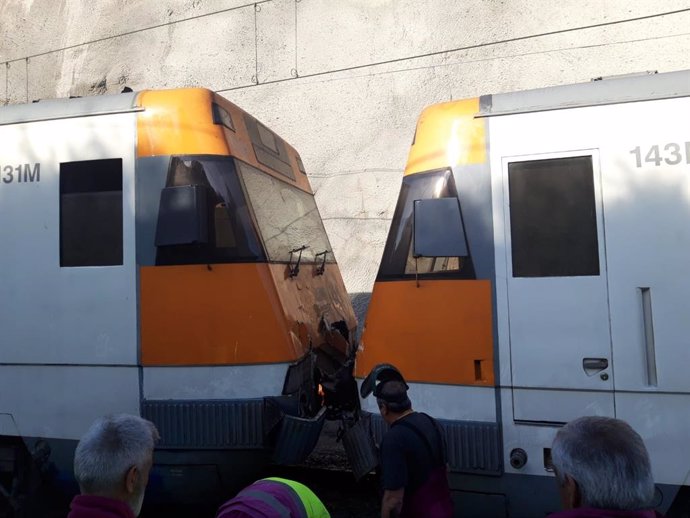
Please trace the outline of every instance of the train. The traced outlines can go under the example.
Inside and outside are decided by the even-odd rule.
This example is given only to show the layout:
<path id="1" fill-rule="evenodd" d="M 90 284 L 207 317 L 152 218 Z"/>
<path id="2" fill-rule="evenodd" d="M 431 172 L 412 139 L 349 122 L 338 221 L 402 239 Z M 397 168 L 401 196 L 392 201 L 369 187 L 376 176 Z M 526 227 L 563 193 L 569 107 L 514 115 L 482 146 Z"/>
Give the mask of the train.
<path id="1" fill-rule="evenodd" d="M 357 322 L 298 151 L 272 130 L 229 101 L 205 88 L 125 92 L 94 97 L 47 100 L 0 108 L 0 504 L 22 513 L 22 505 L 53 493 L 65 495 L 78 491 L 71 472 L 75 443 L 98 415 L 126 412 L 152 420 L 161 431 L 146 501 L 212 502 L 248 481 L 269 463 L 299 463 L 312 451 L 327 417 L 357 414 L 359 403 L 353 374 Z"/>
<path id="2" fill-rule="evenodd" d="M 342 421 L 342 442 L 357 477 L 376 467 L 375 444 L 386 430 L 373 399 L 365 396 L 372 377 L 395 368 L 407 379 L 414 408 L 438 418 L 444 429 L 454 499 L 459 516 L 540 516 L 560 508 L 550 463 L 550 444 L 560 425 L 577 416 L 595 414 L 623 418 L 639 431 L 649 447 L 657 488 L 655 507 L 670 514 L 688 502 L 690 482 L 690 393 L 687 303 L 690 281 L 684 270 L 690 259 L 690 179 L 690 71 L 616 78 L 446 102 L 427 107 L 419 117 L 390 230 L 359 341 L 356 320 L 298 152 L 276 133 L 226 99 L 206 89 L 150 90 L 95 97 L 43 101 L 0 109 L 0 502 L 15 509 L 54 490 L 61 495 L 76 492 L 71 466 L 77 440 L 96 416 L 123 411 L 151 419 L 162 432 L 146 502 L 214 502 L 260 472 L 269 463 L 298 464 L 310 454 L 327 419 Z"/>
<path id="3" fill-rule="evenodd" d="M 356 364 L 358 382 L 390 363 L 407 379 L 414 408 L 438 418 L 445 429 L 452 488 L 459 516 L 541 517 L 561 507 L 550 463 L 550 444 L 562 424 L 581 415 L 611 416 L 627 421 L 641 434 L 648 448 L 657 487 L 656 508 L 673 514 L 690 502 L 690 375 L 690 320 L 687 309 L 690 302 L 690 138 L 690 71 L 597 79 L 585 83 L 452 100 L 427 107 L 419 116 L 391 225 L 368 308 Z M 374 399 L 368 396 L 360 402 L 378 442 L 384 430 Z"/>

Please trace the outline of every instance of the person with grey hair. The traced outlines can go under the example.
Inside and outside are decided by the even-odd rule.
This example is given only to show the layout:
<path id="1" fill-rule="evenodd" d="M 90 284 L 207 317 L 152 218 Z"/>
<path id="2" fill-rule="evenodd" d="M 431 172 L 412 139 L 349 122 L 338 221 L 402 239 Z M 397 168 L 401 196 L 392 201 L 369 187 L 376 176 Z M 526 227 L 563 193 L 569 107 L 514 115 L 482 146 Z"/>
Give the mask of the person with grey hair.
<path id="1" fill-rule="evenodd" d="M 553 465 L 564 510 L 550 515 L 551 518 L 652 518 L 662 516 L 650 509 L 655 490 L 648 453 L 640 435 L 622 420 L 606 417 L 591 417 L 576 418 L 559 430 L 554 440 L 551 452 Z"/>
<path id="2" fill-rule="evenodd" d="M 133 518 L 140 513 L 149 476 L 153 463 L 153 452 L 160 435 L 153 423 L 134 415 L 121 414 L 102 417 L 95 421 L 77 445 L 74 461 L 74 473 L 82 494 L 73 499 L 68 518 Z"/>

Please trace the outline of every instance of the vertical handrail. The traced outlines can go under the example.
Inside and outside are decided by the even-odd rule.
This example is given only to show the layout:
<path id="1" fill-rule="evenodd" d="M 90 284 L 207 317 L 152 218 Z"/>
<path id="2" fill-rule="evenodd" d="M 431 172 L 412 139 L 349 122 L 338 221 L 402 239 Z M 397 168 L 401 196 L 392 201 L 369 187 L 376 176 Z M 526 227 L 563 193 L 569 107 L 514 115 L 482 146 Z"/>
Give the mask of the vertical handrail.
<path id="1" fill-rule="evenodd" d="M 649 287 L 639 287 L 640 291 L 642 304 L 643 326 L 644 332 L 645 352 L 647 381 L 647 385 L 656 387 L 658 383 L 655 348 L 655 342 L 653 325 L 652 308 L 651 291 Z"/>

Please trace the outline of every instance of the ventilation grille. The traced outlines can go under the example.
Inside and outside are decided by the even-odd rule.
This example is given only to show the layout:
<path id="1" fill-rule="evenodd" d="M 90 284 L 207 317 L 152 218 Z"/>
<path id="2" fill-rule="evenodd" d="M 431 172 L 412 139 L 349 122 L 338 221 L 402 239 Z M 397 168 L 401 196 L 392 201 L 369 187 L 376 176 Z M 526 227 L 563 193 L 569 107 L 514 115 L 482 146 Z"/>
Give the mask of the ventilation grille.
<path id="1" fill-rule="evenodd" d="M 144 401 L 142 405 L 142 416 L 155 424 L 161 436 L 160 447 L 178 449 L 184 448 L 205 449 L 256 449 L 264 447 L 265 439 L 264 399 L 250 399 L 240 400 L 179 401 L 175 400 L 157 401 Z"/>
<path id="2" fill-rule="evenodd" d="M 502 449 L 498 424 L 481 422 L 438 420 L 445 432 L 449 466 L 455 471 L 498 475 L 502 473 Z"/>

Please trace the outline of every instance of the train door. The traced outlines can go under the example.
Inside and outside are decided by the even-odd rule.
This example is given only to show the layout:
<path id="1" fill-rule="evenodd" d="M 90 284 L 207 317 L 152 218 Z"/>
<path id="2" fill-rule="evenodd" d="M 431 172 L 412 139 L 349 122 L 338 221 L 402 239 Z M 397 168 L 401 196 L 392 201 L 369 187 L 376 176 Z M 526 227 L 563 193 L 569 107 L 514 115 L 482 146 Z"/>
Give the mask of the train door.
<path id="1" fill-rule="evenodd" d="M 563 422 L 582 414 L 614 415 L 613 376 L 601 186 L 598 155 L 596 149 L 574 153 L 522 156 L 502 159 L 506 249 L 507 285 L 514 419 L 518 421 Z"/>

